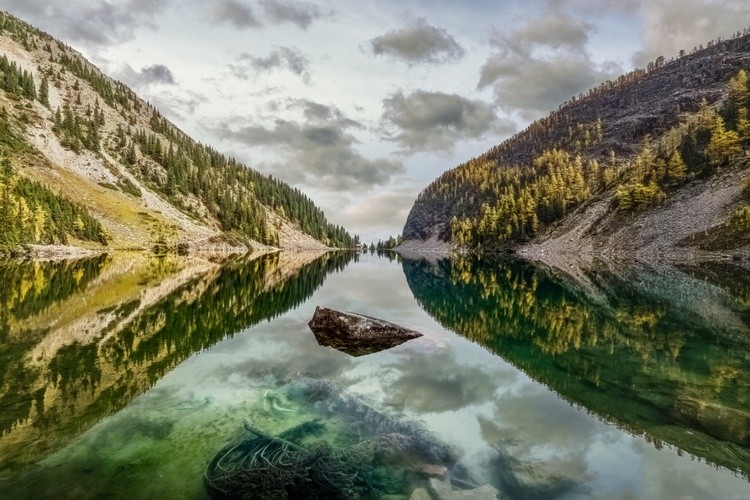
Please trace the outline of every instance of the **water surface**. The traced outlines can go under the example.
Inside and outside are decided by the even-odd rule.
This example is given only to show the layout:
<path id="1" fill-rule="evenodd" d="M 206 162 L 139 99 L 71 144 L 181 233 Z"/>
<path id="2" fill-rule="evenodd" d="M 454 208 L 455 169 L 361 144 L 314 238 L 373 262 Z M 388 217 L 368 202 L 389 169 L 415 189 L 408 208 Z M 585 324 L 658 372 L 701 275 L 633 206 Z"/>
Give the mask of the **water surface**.
<path id="1" fill-rule="evenodd" d="M 217 450 L 239 434 L 244 419 L 272 434 L 317 417 L 329 423 L 321 438 L 339 444 L 352 416 L 333 413 L 299 388 L 313 382 L 336 388 L 394 422 L 429 431 L 431 441 L 455 449 L 461 466 L 477 484 L 492 484 L 507 498 L 747 498 L 750 455 L 750 336 L 748 332 L 749 279 L 740 270 L 712 267 L 682 269 L 605 266 L 573 278 L 517 262 L 468 259 L 453 261 L 405 260 L 337 253 L 320 256 L 271 255 L 255 259 L 237 259 L 223 265 L 148 258 L 104 257 L 69 263 L 3 263 L 0 270 L 8 286 L 0 300 L 0 495 L 23 498 L 135 497 L 206 498 L 202 472 Z M 425 333 L 424 337 L 381 352 L 356 358 L 317 343 L 307 326 L 316 304 L 381 317 Z"/>

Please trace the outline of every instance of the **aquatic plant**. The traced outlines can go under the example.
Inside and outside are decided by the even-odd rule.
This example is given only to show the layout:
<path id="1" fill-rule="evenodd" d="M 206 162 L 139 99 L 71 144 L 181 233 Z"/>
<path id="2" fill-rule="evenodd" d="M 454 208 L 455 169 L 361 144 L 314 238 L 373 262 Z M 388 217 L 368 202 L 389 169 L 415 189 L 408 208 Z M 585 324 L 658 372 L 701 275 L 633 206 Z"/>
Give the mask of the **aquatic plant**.
<path id="1" fill-rule="evenodd" d="M 375 458 L 375 448 L 371 442 L 364 442 L 345 447 L 334 446 L 324 440 L 318 440 L 306 445 L 300 444 L 307 438 L 321 433 L 325 424 L 316 419 L 300 424 L 276 436 L 269 435 L 245 420 L 243 434 L 220 450 L 206 468 L 204 480 L 208 492 L 214 498 L 347 498 L 372 497 L 387 493 L 394 493 L 403 489 L 407 483 L 404 471 L 390 473 L 379 465 Z"/>
<path id="2" fill-rule="evenodd" d="M 420 477 L 439 475 L 460 488 L 470 488 L 478 486 L 459 463 L 456 450 L 437 439 L 419 423 L 396 418 L 330 381 L 303 377 L 285 384 L 286 399 L 281 394 L 266 390 L 262 398 L 263 413 L 274 419 L 302 408 L 309 419 L 274 436 L 246 420 L 242 432 L 214 456 L 204 471 L 204 484 L 212 498 L 371 498 L 391 494 L 406 494 Z M 290 409 L 281 405 L 298 406 Z"/>

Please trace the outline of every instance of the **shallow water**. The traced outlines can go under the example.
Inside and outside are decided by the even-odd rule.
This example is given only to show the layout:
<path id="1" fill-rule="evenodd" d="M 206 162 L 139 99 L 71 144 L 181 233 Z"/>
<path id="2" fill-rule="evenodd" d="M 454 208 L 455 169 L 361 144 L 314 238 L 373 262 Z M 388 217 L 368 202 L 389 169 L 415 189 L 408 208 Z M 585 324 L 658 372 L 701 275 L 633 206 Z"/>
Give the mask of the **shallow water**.
<path id="1" fill-rule="evenodd" d="M 108 496 L 119 498 L 206 498 L 202 472 L 216 452 L 239 434 L 245 419 L 272 435 L 315 417 L 328 422 L 321 438 L 338 444 L 353 422 L 326 410 L 332 404 L 300 397 L 299 383 L 322 381 L 391 420 L 431 431 L 430 440 L 455 449 L 462 467 L 476 484 L 492 484 L 506 498 L 750 498 L 750 337 L 748 322 L 750 279 L 735 269 L 601 268 L 574 279 L 511 261 L 403 261 L 371 255 L 334 254 L 321 257 L 266 256 L 198 270 L 184 262 L 110 257 L 66 264 L 5 264 L 0 270 L 14 291 L 0 297 L 0 497 L 69 498 Z M 317 304 L 388 319 L 426 334 L 395 348 L 357 358 L 318 344 L 306 325 Z"/>

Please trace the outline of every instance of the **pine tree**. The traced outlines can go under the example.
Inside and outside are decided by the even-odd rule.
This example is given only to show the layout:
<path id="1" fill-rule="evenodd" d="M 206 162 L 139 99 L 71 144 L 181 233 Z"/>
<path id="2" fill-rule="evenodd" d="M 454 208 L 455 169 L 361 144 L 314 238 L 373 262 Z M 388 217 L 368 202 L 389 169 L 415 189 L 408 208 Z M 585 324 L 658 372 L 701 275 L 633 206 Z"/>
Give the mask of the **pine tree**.
<path id="1" fill-rule="evenodd" d="M 711 165 L 715 167 L 721 166 L 727 163 L 729 159 L 741 153 L 742 149 L 739 135 L 733 130 L 726 130 L 724 121 L 720 115 L 716 114 L 711 132 L 711 138 L 706 149 L 706 154 Z"/>
<path id="2" fill-rule="evenodd" d="M 49 95 L 49 82 L 46 76 L 42 80 L 40 86 L 38 97 L 39 100 L 45 107 L 50 108 Z"/>
<path id="3" fill-rule="evenodd" d="M 14 68 L 10 68 L 5 74 L 4 81 L 4 87 L 6 91 L 12 94 L 17 94 L 18 90 L 18 76 Z"/>
<path id="4" fill-rule="evenodd" d="M 684 179 L 686 175 L 686 166 L 679 151 L 675 151 L 672 155 L 667 165 L 667 170 L 666 174 L 670 183 L 675 184 L 680 184 Z"/>
<path id="5" fill-rule="evenodd" d="M 723 111 L 727 124 L 730 128 L 734 127 L 739 117 L 740 110 L 747 108 L 750 100 L 750 82 L 747 74 L 744 70 L 740 70 L 730 81 L 728 85 L 728 96 L 726 105 Z"/>
<path id="6" fill-rule="evenodd" d="M 739 110 L 736 129 L 738 134 L 740 138 L 744 144 L 748 144 L 750 141 L 750 121 L 748 118 L 748 107 L 744 107 Z"/>

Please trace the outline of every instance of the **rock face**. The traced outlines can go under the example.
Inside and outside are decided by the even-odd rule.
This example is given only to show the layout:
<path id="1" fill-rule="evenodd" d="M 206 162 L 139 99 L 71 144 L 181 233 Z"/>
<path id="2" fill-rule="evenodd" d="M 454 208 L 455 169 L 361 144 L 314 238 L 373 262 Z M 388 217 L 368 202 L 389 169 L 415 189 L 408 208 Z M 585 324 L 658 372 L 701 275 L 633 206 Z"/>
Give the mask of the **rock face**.
<path id="1" fill-rule="evenodd" d="M 423 336 L 419 332 L 405 328 L 394 323 L 358 314 L 342 312 L 318 306 L 311 320 L 308 325 L 313 332 L 319 344 L 332 347 L 353 356 L 360 356 L 377 352 L 394 347 L 412 339 Z"/>
<path id="2" fill-rule="evenodd" d="M 569 123 L 586 123 L 601 119 L 603 126 L 603 141 L 591 152 L 605 158 L 613 149 L 618 157 L 634 153 L 645 134 L 657 137 L 676 123 L 682 113 L 698 111 L 704 98 L 711 106 L 724 96 L 727 81 L 741 69 L 747 69 L 750 62 L 750 34 L 741 37 L 714 43 L 709 47 L 668 62 L 655 65 L 648 71 L 636 70 L 622 77 L 624 83 L 613 82 L 612 86 L 605 84 L 585 95 L 563 105 L 553 114 L 544 137 L 546 143 L 556 143 L 567 133 Z M 534 135 L 523 132 L 487 152 L 488 156 L 505 164 L 528 164 L 539 151 L 540 147 L 535 140 Z"/>
<path id="3" fill-rule="evenodd" d="M 614 194 L 610 194 L 603 199 L 590 204 L 573 214 L 549 231 L 541 234 L 517 249 L 518 254 L 525 258 L 543 263 L 552 267 L 564 268 L 567 262 L 580 262 L 579 267 L 590 267 L 591 260 L 598 257 L 622 256 L 646 262 L 690 263 L 725 259 L 732 255 L 742 259 L 750 259 L 750 248 L 737 237 L 725 237 L 723 246 L 705 248 L 703 244 L 732 213 L 744 205 L 743 185 L 748 175 L 748 166 L 727 169 L 706 179 L 697 180 L 671 193 L 666 203 L 656 209 L 640 212 L 624 220 L 618 212 L 611 210 Z"/>

